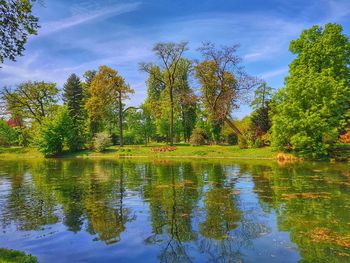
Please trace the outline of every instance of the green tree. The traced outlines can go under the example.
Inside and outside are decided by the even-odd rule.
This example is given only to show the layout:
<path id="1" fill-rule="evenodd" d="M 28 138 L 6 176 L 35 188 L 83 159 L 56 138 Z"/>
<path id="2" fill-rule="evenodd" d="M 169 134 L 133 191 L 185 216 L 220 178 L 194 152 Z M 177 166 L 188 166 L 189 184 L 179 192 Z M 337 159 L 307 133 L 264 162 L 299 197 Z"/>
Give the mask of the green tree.
<path id="1" fill-rule="evenodd" d="M 73 146 L 73 150 L 78 150 L 83 148 L 84 144 L 84 119 L 86 115 L 84 105 L 84 93 L 82 85 L 80 80 L 78 76 L 73 73 L 68 79 L 64 86 L 64 90 L 63 97 L 65 104 L 66 105 L 71 119 L 72 119 L 74 127 L 73 131 L 75 139 L 75 145 Z"/>
<path id="2" fill-rule="evenodd" d="M 18 85 L 14 90 L 4 87 L 1 95 L 5 103 L 6 108 L 11 114 L 13 116 L 24 118 L 28 118 L 37 121 L 40 125 L 43 118 L 49 115 L 54 109 L 58 98 L 57 97 L 59 91 L 55 83 L 48 83 L 43 81 L 39 82 L 29 82 L 31 81 Z"/>
<path id="3" fill-rule="evenodd" d="M 38 18 L 32 14 L 32 10 L 33 4 L 36 0 L 0 0 L 0 63 L 3 63 L 5 59 L 15 61 L 16 57 L 22 55 L 25 49 L 24 46 L 27 41 L 29 36 L 37 34 L 37 30 L 39 27 Z"/>
<path id="4" fill-rule="evenodd" d="M 268 86 L 266 82 L 262 82 L 257 88 L 255 91 L 253 101 L 251 102 L 251 106 L 254 110 L 252 114 L 251 115 L 252 122 L 256 129 L 258 135 L 260 135 L 260 136 L 268 131 L 271 127 L 271 122 L 269 114 L 270 112 L 270 102 L 272 95 L 272 88 Z"/>
<path id="5" fill-rule="evenodd" d="M 183 54 L 187 49 L 187 45 L 186 41 L 181 43 L 158 43 L 154 46 L 153 50 L 157 56 L 162 62 L 162 69 L 164 72 L 162 78 L 161 78 L 156 74 L 154 72 L 155 65 L 151 63 L 142 63 L 140 67 L 144 71 L 148 73 L 154 77 L 158 82 L 163 84 L 167 89 L 168 94 L 170 111 L 169 138 L 170 145 L 173 145 L 174 133 L 174 109 L 175 103 L 174 96 L 174 92 L 176 88 L 176 76 L 177 70 Z"/>
<path id="6" fill-rule="evenodd" d="M 74 133 L 71 131 L 74 129 L 74 125 L 72 119 L 70 118 L 68 109 L 66 107 L 62 107 L 57 110 L 53 116 L 44 119 L 37 136 L 36 143 L 40 152 L 41 152 L 47 157 L 55 156 L 63 152 L 64 146 L 67 146 L 71 151 L 75 144 L 75 140 Z"/>
<path id="7" fill-rule="evenodd" d="M 116 70 L 114 70 L 106 66 L 101 66 L 92 81 L 90 87 L 89 92 L 90 96 L 86 103 L 86 108 L 89 116 L 92 120 L 96 122 L 99 118 L 104 118 L 105 113 L 109 114 L 116 110 L 118 111 L 119 127 L 119 142 L 120 146 L 123 146 L 123 101 L 129 97 L 127 96 L 135 91 L 127 84 L 125 82 L 124 78 L 121 77 Z"/>
<path id="8" fill-rule="evenodd" d="M 324 27 L 315 26 L 302 32 L 299 38 L 290 42 L 290 51 L 297 56 L 290 65 L 289 76 L 285 79 L 286 87 L 279 91 L 274 98 L 275 104 L 273 122 L 273 144 L 278 148 L 284 150 L 291 150 L 302 156 L 317 158 L 329 155 L 328 151 L 336 141 L 340 131 L 346 124 L 346 112 L 349 108 L 350 96 L 350 45 L 348 37 L 342 33 L 342 26 L 335 24 L 328 24 Z"/>

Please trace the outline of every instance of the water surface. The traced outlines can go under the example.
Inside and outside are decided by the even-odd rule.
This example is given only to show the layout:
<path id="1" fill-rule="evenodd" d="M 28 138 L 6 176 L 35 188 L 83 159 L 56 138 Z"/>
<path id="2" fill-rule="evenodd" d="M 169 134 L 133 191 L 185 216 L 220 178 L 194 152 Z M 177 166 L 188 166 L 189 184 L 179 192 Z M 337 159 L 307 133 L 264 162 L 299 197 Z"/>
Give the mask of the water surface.
<path id="1" fill-rule="evenodd" d="M 0 161 L 0 247 L 23 250 L 38 257 L 40 262 L 250 262 L 350 262 L 350 167 L 345 164 L 322 164 L 318 163 L 284 164 L 263 161 L 186 161 L 76 160 L 32 160 Z"/>

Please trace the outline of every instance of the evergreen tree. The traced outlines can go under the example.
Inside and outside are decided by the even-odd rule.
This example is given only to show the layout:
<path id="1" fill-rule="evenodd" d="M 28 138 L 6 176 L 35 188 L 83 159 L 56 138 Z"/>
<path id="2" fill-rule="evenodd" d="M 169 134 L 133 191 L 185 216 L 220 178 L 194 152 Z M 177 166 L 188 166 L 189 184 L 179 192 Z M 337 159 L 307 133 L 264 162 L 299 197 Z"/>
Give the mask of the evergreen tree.
<path id="1" fill-rule="evenodd" d="M 70 116 L 75 123 L 79 122 L 80 121 L 84 118 L 84 112 L 83 98 L 84 100 L 83 88 L 80 80 L 78 76 L 74 74 L 72 74 L 67 80 L 67 81 L 64 85 L 64 91 L 63 95 L 64 101 L 67 106 Z"/>
<path id="2" fill-rule="evenodd" d="M 84 118 L 85 114 L 84 105 L 84 93 L 82 85 L 80 80 L 78 76 L 73 73 L 67 80 L 67 81 L 64 85 L 64 91 L 63 96 L 65 105 L 67 105 L 68 112 L 71 119 L 73 123 L 74 128 L 73 132 L 75 139 L 75 143 L 71 145 L 71 150 L 78 150 L 83 148 L 84 142 Z"/>

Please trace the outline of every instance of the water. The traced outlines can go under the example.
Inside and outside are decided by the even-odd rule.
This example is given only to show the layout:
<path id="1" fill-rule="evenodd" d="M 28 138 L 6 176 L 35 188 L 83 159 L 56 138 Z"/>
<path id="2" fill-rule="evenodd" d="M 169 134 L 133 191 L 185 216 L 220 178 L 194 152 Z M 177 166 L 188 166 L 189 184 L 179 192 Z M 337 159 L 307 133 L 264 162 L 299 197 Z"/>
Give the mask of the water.
<path id="1" fill-rule="evenodd" d="M 322 164 L 318 163 L 282 164 L 257 161 L 194 161 L 86 160 L 36 160 L 4 161 L 0 162 L 0 247 L 22 250 L 37 256 L 40 262 L 240 262 L 350 262 L 350 170 L 347 164 Z"/>

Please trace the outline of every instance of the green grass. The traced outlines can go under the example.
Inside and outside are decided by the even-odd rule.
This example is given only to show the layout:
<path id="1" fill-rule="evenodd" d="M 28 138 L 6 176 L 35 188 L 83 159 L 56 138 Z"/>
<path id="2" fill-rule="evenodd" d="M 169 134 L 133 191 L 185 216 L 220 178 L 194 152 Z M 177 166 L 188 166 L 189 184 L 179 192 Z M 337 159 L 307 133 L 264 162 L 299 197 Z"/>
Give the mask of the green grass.
<path id="1" fill-rule="evenodd" d="M 147 146 L 125 146 L 121 148 L 117 146 L 112 146 L 102 153 L 97 153 L 91 150 L 87 150 L 76 153 L 67 153 L 62 155 L 61 157 L 70 158 L 100 158 L 104 157 L 108 158 L 131 157 L 162 158 L 226 158 L 255 159 L 273 159 L 276 155 L 270 147 L 266 147 L 254 149 L 241 149 L 237 146 L 212 145 L 204 146 L 191 146 L 184 144 L 176 144 L 176 150 L 172 151 L 157 153 L 153 152 L 152 148 L 166 146 L 163 144 L 154 144 Z M 1 148 L 0 146 L 0 159 L 27 158 L 43 158 L 43 155 L 34 148 L 23 148 L 19 147 Z"/>
<path id="2" fill-rule="evenodd" d="M 189 158 L 187 157 L 196 158 L 224 158 L 269 159 L 275 158 L 276 154 L 270 147 L 267 147 L 255 149 L 241 149 L 237 146 L 225 146 L 221 145 L 203 146 L 192 146 L 181 144 L 175 146 L 177 150 L 158 153 L 153 152 L 153 147 L 162 147 L 158 145 L 144 146 L 125 146 L 122 148 L 115 146 L 108 148 L 104 153 L 96 153 L 92 151 L 85 151 L 70 155 L 73 157 L 87 157 L 85 158 L 94 157 L 140 157 L 163 158 Z"/>
<path id="3" fill-rule="evenodd" d="M 38 262 L 37 258 L 31 255 L 28 255 L 23 252 L 19 251 L 2 248 L 0 248 L 0 262 L 3 263 L 36 263 Z"/>

